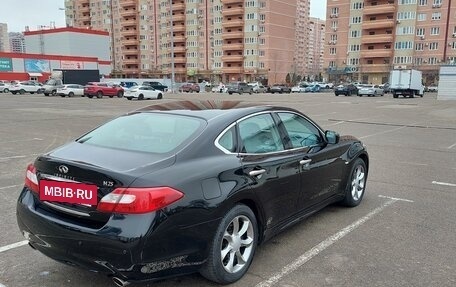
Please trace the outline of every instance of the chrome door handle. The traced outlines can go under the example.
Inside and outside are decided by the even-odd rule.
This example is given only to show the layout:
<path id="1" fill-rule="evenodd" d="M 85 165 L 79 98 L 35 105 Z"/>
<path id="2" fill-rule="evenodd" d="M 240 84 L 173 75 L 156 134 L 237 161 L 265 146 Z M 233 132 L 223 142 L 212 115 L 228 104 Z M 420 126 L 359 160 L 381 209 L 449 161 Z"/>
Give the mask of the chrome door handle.
<path id="1" fill-rule="evenodd" d="M 299 163 L 301 164 L 299 165 L 305 165 L 309 164 L 312 160 L 313 159 L 305 159 L 303 161 L 302 159 Z"/>
<path id="2" fill-rule="evenodd" d="M 249 172 L 249 175 L 252 176 L 258 176 L 266 172 L 266 170 L 265 169 L 261 169 L 259 170 L 253 170 Z"/>

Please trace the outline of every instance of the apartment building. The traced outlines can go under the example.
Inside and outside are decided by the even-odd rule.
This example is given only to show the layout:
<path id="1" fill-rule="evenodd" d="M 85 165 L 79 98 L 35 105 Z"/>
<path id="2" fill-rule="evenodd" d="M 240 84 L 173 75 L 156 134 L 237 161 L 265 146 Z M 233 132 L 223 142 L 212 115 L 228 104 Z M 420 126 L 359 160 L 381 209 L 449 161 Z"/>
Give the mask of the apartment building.
<path id="1" fill-rule="evenodd" d="M 8 28 L 7 24 L 3 23 L 0 23 L 0 52 L 9 52 L 10 50 L 10 45 L 9 41 Z"/>
<path id="2" fill-rule="evenodd" d="M 287 1 L 267 0 L 65 0 L 67 25 L 109 31 L 111 39 L 111 57 L 113 65 L 113 77 L 170 77 L 174 73 L 176 81 L 180 81 L 204 79 L 216 82 L 266 80 L 270 83 L 284 82 L 287 74 L 295 72 L 299 74 L 306 73 L 307 24 L 309 16 L 310 0 L 293 0 Z"/>
<path id="3" fill-rule="evenodd" d="M 25 43 L 25 39 L 23 33 L 17 32 L 11 32 L 9 33 L 10 47 L 10 51 L 14 53 L 25 53 L 26 48 Z"/>
<path id="4" fill-rule="evenodd" d="M 308 44 L 307 51 L 308 49 L 307 58 L 307 63 L 306 69 L 309 77 L 313 80 L 323 72 L 324 60 L 325 36 L 326 29 L 325 27 L 326 21 L 318 18 L 311 17 L 308 23 Z"/>
<path id="5" fill-rule="evenodd" d="M 327 12 L 325 61 L 325 68 L 330 80 L 335 81 L 349 80 L 373 83 L 383 83 L 388 81 L 390 69 L 401 69 L 414 68 L 422 71 L 425 84 L 435 83 L 437 79 L 440 65 L 454 63 L 456 56 L 456 1 L 445 0 L 328 0 Z"/>

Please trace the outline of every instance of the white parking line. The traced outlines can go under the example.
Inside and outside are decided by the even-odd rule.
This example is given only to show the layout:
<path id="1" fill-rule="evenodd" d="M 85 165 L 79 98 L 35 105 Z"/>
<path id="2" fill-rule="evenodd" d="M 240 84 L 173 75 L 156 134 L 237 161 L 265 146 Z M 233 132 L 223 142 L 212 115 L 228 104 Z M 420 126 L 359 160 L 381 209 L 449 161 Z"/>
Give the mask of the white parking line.
<path id="1" fill-rule="evenodd" d="M 38 154 L 23 155 L 19 155 L 6 157 L 0 157 L 0 161 L 3 160 L 18 159 L 29 157 L 40 155 L 41 154 L 36 153 Z"/>
<path id="2" fill-rule="evenodd" d="M 0 190 L 12 188 L 15 188 L 20 186 L 22 185 L 12 185 L 10 186 L 0 187 Z"/>
<path id="3" fill-rule="evenodd" d="M 413 203 L 414 201 L 412 200 L 400 198 L 393 197 L 382 195 L 378 195 L 378 197 L 383 198 L 385 198 L 397 201 L 401 201 Z"/>
<path id="4" fill-rule="evenodd" d="M 405 161 L 398 161 L 398 163 L 406 164 L 410 165 L 421 166 L 428 166 L 428 164 L 422 163 L 407 162 Z"/>
<path id="5" fill-rule="evenodd" d="M 339 231 L 318 244 L 303 254 L 291 263 L 285 266 L 278 272 L 272 276 L 268 279 L 259 283 L 254 287 L 268 287 L 272 286 L 276 284 L 285 276 L 293 272 L 299 268 L 304 264 L 332 245 L 376 215 L 382 211 L 387 207 L 392 204 L 399 201 L 413 202 L 409 200 L 389 197 L 383 196 L 379 196 L 385 198 L 389 199 L 380 206 L 376 208 L 369 213 L 363 217 L 344 228 Z"/>
<path id="6" fill-rule="evenodd" d="M 360 137 L 359 138 L 359 139 L 363 139 L 374 136 L 388 133 L 403 129 L 406 127 L 403 126 L 401 127 L 400 127 L 393 129 L 389 130 L 376 133 Z"/>
<path id="7" fill-rule="evenodd" d="M 8 141 L 0 142 L 0 144 L 9 143 L 23 142 L 32 141 L 41 141 L 44 139 L 38 138 L 34 138 L 32 139 L 16 140 L 12 141 Z"/>
<path id="8" fill-rule="evenodd" d="M 13 249 L 19 247 L 23 246 L 28 244 L 28 240 L 23 240 L 25 241 L 22 241 L 11 244 L 1 247 L 0 248 L 0 253 Z"/>
<path id="9" fill-rule="evenodd" d="M 433 181 L 432 184 L 440 185 L 445 186 L 456 187 L 456 184 L 452 183 L 441 182 Z"/>
<path id="10" fill-rule="evenodd" d="M 451 148 L 456 147 L 456 143 L 454 143 L 454 144 L 448 147 L 448 149 L 453 149 Z"/>

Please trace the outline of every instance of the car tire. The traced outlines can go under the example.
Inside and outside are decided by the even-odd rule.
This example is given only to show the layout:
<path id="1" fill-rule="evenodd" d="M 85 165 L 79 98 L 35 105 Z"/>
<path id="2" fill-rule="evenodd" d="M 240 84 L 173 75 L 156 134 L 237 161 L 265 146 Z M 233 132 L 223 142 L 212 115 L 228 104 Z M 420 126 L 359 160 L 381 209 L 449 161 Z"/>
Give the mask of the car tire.
<path id="1" fill-rule="evenodd" d="M 52 90 L 51 95 L 54 96 L 56 95 L 57 91 L 56 90 Z"/>
<path id="2" fill-rule="evenodd" d="M 44 93 L 45 96 L 49 96 L 49 93 Z"/>
<path id="3" fill-rule="evenodd" d="M 3 91 L 4 93 L 8 93 L 9 91 L 8 87 L 7 89 L 6 87 Z"/>
<path id="4" fill-rule="evenodd" d="M 91 99 L 94 97 L 91 95 L 86 96 Z"/>
<path id="5" fill-rule="evenodd" d="M 162 99 L 163 97 L 164 96 L 160 93 L 159 95 L 158 93 L 157 99 Z"/>
<path id="6" fill-rule="evenodd" d="M 73 97 L 74 95 L 74 93 L 73 92 L 69 92 L 68 97 Z M 63 96 L 64 98 L 64 95 Z"/>
<path id="7" fill-rule="evenodd" d="M 22 90 L 19 90 L 19 93 L 22 94 L 20 95 L 25 94 L 25 90 L 24 89 L 20 89 Z"/>
<path id="8" fill-rule="evenodd" d="M 34 94 L 34 92 L 30 92 L 30 94 Z"/>
<path id="9" fill-rule="evenodd" d="M 127 97 L 127 100 L 132 100 L 132 97 Z"/>
<path id="10" fill-rule="evenodd" d="M 360 204 L 364 195 L 367 181 L 367 170 L 366 163 L 360 157 L 354 160 L 350 173 L 350 177 L 348 179 L 346 188 L 345 192 L 345 196 L 342 202 L 343 205 L 350 207 L 354 207 Z"/>
<path id="11" fill-rule="evenodd" d="M 103 96 L 103 92 L 99 91 L 97 93 L 97 98 L 102 98 Z"/>
<path id="12" fill-rule="evenodd" d="M 14 95 L 18 92 L 10 92 Z"/>
<path id="13" fill-rule="evenodd" d="M 63 94 L 59 95 L 63 98 L 66 96 Z"/>
<path id="14" fill-rule="evenodd" d="M 207 260 L 200 271 L 201 275 L 210 280 L 222 284 L 227 284 L 232 283 L 240 279 L 247 271 L 253 259 L 258 240 L 258 230 L 256 218 L 254 214 L 250 208 L 242 204 L 238 204 L 228 211 L 221 221 L 211 244 Z"/>
<path id="15" fill-rule="evenodd" d="M 335 93 L 335 96 L 339 96 L 340 95 Z"/>
<path id="16" fill-rule="evenodd" d="M 138 100 L 144 100 L 144 96 L 145 95 L 141 94 L 138 96 Z"/>
<path id="17" fill-rule="evenodd" d="M 120 90 L 117 94 L 118 99 L 119 98 L 122 98 L 124 95 L 125 94 L 121 91 Z"/>

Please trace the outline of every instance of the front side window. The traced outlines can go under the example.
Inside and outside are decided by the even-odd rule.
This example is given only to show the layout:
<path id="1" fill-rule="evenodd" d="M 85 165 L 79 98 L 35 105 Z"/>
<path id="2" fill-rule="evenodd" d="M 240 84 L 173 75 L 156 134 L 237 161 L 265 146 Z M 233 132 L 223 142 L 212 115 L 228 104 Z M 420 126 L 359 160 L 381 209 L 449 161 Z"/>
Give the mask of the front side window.
<path id="1" fill-rule="evenodd" d="M 264 153 L 275 152 L 285 150 L 277 128 L 270 114 L 261 114 L 246 119 L 238 123 L 239 133 L 242 143 L 242 153 Z"/>
<path id="2" fill-rule="evenodd" d="M 310 122 L 306 119 L 299 115 L 292 113 L 278 113 L 283 125 L 287 132 L 290 142 L 291 147 L 294 148 L 310 147 L 318 145 L 324 142 L 318 129 Z"/>

